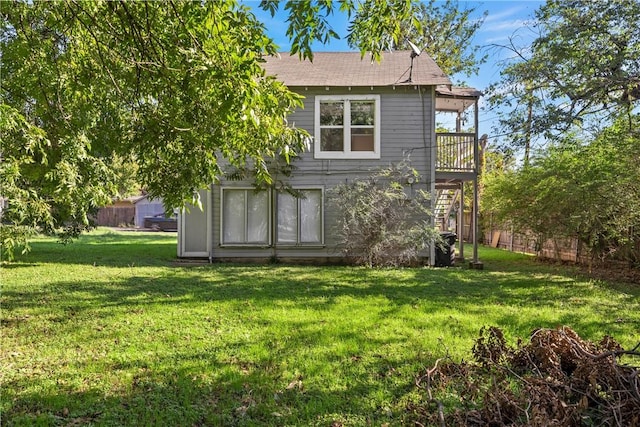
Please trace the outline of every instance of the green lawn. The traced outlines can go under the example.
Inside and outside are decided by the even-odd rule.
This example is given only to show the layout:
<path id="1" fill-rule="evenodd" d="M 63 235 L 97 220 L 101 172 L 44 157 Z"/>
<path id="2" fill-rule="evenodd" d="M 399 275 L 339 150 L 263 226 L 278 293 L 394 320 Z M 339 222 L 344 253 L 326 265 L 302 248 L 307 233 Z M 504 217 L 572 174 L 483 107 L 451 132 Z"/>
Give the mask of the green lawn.
<path id="1" fill-rule="evenodd" d="M 640 340 L 640 287 L 585 279 L 570 267 L 537 263 L 532 257 L 484 248 L 479 253 L 486 266 L 484 271 L 455 268 L 377 269 L 275 265 L 233 265 L 175 266 L 175 235 L 156 233 L 121 233 L 99 230 L 66 247 L 44 238 L 35 241 L 32 254 L 2 268 L 0 367 L 2 425 L 313 425 L 403 425 L 407 404 L 424 400 L 414 383 L 415 375 L 447 354 L 457 360 L 471 358 L 470 348 L 482 325 L 499 325 L 513 343 L 539 327 L 570 326 L 584 338 L 596 340 L 608 333 L 628 349 Z"/>

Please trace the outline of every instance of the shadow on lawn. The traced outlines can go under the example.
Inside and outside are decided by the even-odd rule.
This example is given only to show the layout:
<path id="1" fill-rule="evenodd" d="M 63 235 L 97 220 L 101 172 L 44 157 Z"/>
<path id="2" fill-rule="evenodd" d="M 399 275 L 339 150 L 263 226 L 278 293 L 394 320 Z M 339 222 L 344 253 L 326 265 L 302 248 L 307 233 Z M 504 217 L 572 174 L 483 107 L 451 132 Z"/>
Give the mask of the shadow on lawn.
<path id="1" fill-rule="evenodd" d="M 61 387 L 47 389 L 17 397 L 3 393 L 5 402 L 11 401 L 9 411 L 3 413 L 3 420 L 9 425 L 98 425 L 121 426 L 147 425 L 166 426 L 232 426 L 255 425 L 273 426 L 288 425 L 332 425 L 333 421 L 352 421 L 349 425 L 379 424 L 385 422 L 398 422 L 403 412 L 390 413 L 389 407 L 372 407 L 373 395 L 382 391 L 399 397 L 413 390 L 413 383 L 393 384 L 382 379 L 376 387 L 361 383 L 353 383 L 339 391 L 321 391 L 317 388 L 304 386 L 306 378 L 272 376 L 264 366 L 255 366 L 232 372 L 223 365 L 210 360 L 210 354 L 197 355 L 200 362 L 210 363 L 206 370 L 215 377 L 203 375 L 204 368 L 195 368 L 152 371 L 142 360 L 130 382 L 123 382 L 120 390 L 87 389 L 83 392 L 67 392 Z M 382 360 L 378 366 L 369 366 L 371 370 L 387 371 Z M 66 378 L 61 377 L 59 381 L 64 385 Z M 16 390 L 9 385 L 5 390 Z"/>
<path id="2" fill-rule="evenodd" d="M 411 375 L 393 379 L 401 362 L 388 360 L 385 356 L 363 360 L 356 354 L 351 357 L 328 353 L 314 355 L 319 358 L 340 357 L 340 370 L 359 369 L 370 376 L 346 385 L 338 391 L 306 384 L 307 379 L 285 374 L 280 359 L 293 352 L 304 350 L 306 344 L 323 347 L 319 339 L 341 341 L 349 340 L 348 330 L 341 336 L 319 336 L 313 323 L 290 321 L 291 337 L 289 342 L 274 342 L 265 335 L 239 340 L 228 348 L 229 355 L 224 357 L 213 349 L 166 355 L 158 360 L 135 358 L 108 367 L 109 375 L 124 377 L 116 389 L 104 390 L 87 386 L 84 392 L 65 391 L 64 387 L 43 387 L 31 394 L 11 395 L 20 389 L 19 384 L 6 384 L 2 399 L 11 404 L 4 416 L 9 425 L 86 425 L 258 425 L 331 425 L 334 420 L 348 425 L 402 425 L 402 407 L 372 406 L 371 402 L 381 402 L 380 394 L 392 395 L 395 404 L 415 390 Z M 508 274 L 498 280 L 482 276 L 462 282 L 456 289 L 453 284 L 463 272 L 452 269 L 439 272 L 437 281 L 431 276 L 432 270 L 416 270 L 413 278 L 398 278 L 394 286 L 387 285 L 376 271 L 360 270 L 355 274 L 348 269 L 334 269 L 334 283 L 312 282 L 306 278 L 282 277 L 283 270 L 304 271 L 313 276 L 309 268 L 261 267 L 263 273 L 280 271 L 280 278 L 262 276 L 260 281 L 249 282 L 251 268 L 226 266 L 178 270 L 175 275 L 153 278 L 134 277 L 114 285 L 94 286 L 77 282 L 61 284 L 94 295 L 96 303 L 104 306 L 137 307 L 145 304 L 188 305 L 201 302 L 236 301 L 240 304 L 265 305 L 286 302 L 300 302 L 314 310 L 321 310 L 340 299 L 379 296 L 395 302 L 390 308 L 380 312 L 380 316 L 396 316 L 405 305 L 420 305 L 423 299 L 429 299 L 431 309 L 455 307 L 462 311 L 483 310 L 477 303 L 484 297 L 488 306 L 501 300 L 503 304 L 552 304 L 557 296 L 541 292 L 546 288 Z M 561 324 L 580 323 L 580 329 L 601 330 L 602 325 L 584 321 L 570 314 L 563 314 L 558 319 Z M 269 347 L 262 356 L 246 360 L 240 349 L 252 344 Z M 505 324 L 521 324 L 527 321 L 515 313 L 500 319 Z M 525 290 L 521 301 L 510 301 L 514 289 Z M 63 375 L 55 378 L 61 385 L 74 380 Z M 422 364 L 428 366 L 433 363 L 432 355 L 425 355 Z M 385 346 L 392 337 L 371 346 Z M 471 294 L 473 302 L 466 302 L 466 293 Z M 263 320 L 267 330 L 269 320 Z M 538 299 L 528 301 L 535 294 Z M 288 322 L 285 317 L 277 322 Z"/>
<path id="3" fill-rule="evenodd" d="M 536 273 L 536 277 L 512 271 L 478 271 L 453 268 L 441 269 L 376 270 L 372 269 L 338 267 L 256 266 L 214 265 L 201 267 L 179 268 L 163 268 L 158 275 L 117 278 L 104 282 L 79 280 L 55 283 L 58 292 L 52 293 L 50 289 L 20 290 L 13 288 L 4 290 L 5 308 L 39 308 L 45 303 L 50 306 L 62 308 L 60 322 L 64 322 L 67 317 L 101 308 L 95 315 L 109 317 L 109 308 L 140 308 L 146 305 L 161 306 L 183 306 L 187 309 L 194 304 L 224 302 L 269 307 L 282 303 L 301 304 L 312 310 L 325 310 L 345 298 L 362 299 L 380 297 L 390 304 L 386 316 L 393 316 L 407 306 L 415 306 L 434 314 L 445 312 L 473 313 L 479 316 L 491 314 L 492 307 L 513 307 L 513 314 L 503 315 L 502 325 L 518 325 L 518 329 L 530 330 L 540 326 L 535 320 L 520 316 L 517 310 L 524 307 L 531 310 L 555 307 L 564 311 L 563 305 L 579 307 L 582 299 L 590 290 L 588 283 L 578 281 L 567 275 Z M 601 306 L 614 316 L 619 304 L 627 303 L 640 295 L 637 289 L 629 289 L 630 296 L 613 301 L 602 301 Z M 564 314 L 558 320 L 570 324 L 581 323 L 579 315 Z M 65 297 L 72 292 L 73 298 Z"/>
<path id="4" fill-rule="evenodd" d="M 548 305 L 567 294 L 561 285 L 575 285 L 576 270 L 565 266 L 538 265 L 532 257 L 488 248 L 480 248 L 480 257 L 485 263 L 485 270 L 479 271 L 460 267 L 440 269 L 422 268 L 393 270 L 340 267 L 305 267 L 281 265 L 254 265 L 216 264 L 194 267 L 169 267 L 175 260 L 175 235 L 169 236 L 146 233 L 107 233 L 82 236 L 79 242 L 66 245 L 51 242 L 35 242 L 33 251 L 24 262 L 18 262 L 5 266 L 11 268 L 36 268 L 42 263 L 77 264 L 95 267 L 165 267 L 160 275 L 119 278 L 109 283 L 100 282 L 94 283 L 81 279 L 55 284 L 62 291 L 77 291 L 92 294 L 92 306 L 140 304 L 141 300 L 151 303 L 171 304 L 187 300 L 200 301 L 248 299 L 268 304 L 276 300 L 297 300 L 322 296 L 329 300 L 345 296 L 361 297 L 375 295 L 383 296 L 399 305 L 412 304 L 421 299 L 435 300 L 445 305 L 505 302 Z M 39 295 L 29 292 L 5 290 L 5 295 L 19 306 L 32 306 L 40 303 Z M 640 288 L 624 288 L 625 292 L 640 298 Z M 50 293 L 43 290 L 41 297 Z"/>
<path id="5" fill-rule="evenodd" d="M 176 316 L 178 330 L 181 310 L 197 309 L 189 321 L 201 323 L 199 331 L 208 339 L 203 349 L 186 348 L 182 354 L 179 341 L 171 354 L 132 357 L 123 362 L 107 360 L 103 375 L 122 376 L 122 381 L 105 381 L 113 388 L 106 391 L 90 385 L 65 390 L 64 384 L 78 379 L 57 375 L 57 386 L 33 387 L 38 378 L 24 378 L 4 384 L 5 415 L 11 424 L 191 425 L 330 425 L 334 420 L 350 425 L 401 424 L 401 415 L 370 403 L 385 401 L 379 395 L 393 396 L 396 402 L 414 390 L 411 374 L 395 378 L 402 364 L 416 361 L 394 360 L 382 348 L 409 340 L 400 333 L 367 338 L 368 354 L 364 359 L 357 348 L 343 354 L 330 349 L 333 343 L 362 342 L 366 329 L 329 331 L 323 320 L 287 318 L 286 310 L 294 308 L 322 312 L 338 306 L 355 307 L 359 301 L 384 302 L 384 307 L 372 306 L 371 329 L 388 319 L 405 318 L 407 310 L 419 310 L 428 328 L 458 328 L 461 336 L 478 336 L 463 320 L 468 314 L 508 329 L 524 339 L 533 328 L 570 325 L 588 336 L 601 336 L 611 325 L 582 318 L 577 310 L 592 289 L 587 283 L 575 280 L 571 271 L 549 268 L 515 256 L 508 263 L 488 255 L 484 272 L 460 268 L 388 270 L 339 267 L 305 267 L 281 265 L 216 265 L 185 268 L 168 267 L 175 244 L 164 238 L 158 247 L 156 238 L 133 235 L 134 246 L 118 239 L 98 240 L 74 250 L 44 245 L 38 249 L 37 262 L 75 263 L 90 266 L 101 256 L 101 266 L 128 267 L 137 256 L 136 265 L 147 264 L 154 267 L 147 276 L 134 269 L 131 276 L 121 270 L 104 281 L 80 279 L 55 282 L 54 289 L 3 289 L 5 316 L 17 309 L 50 310 L 38 319 L 46 329 L 46 322 L 55 322 L 59 336 L 80 325 L 84 318 L 129 317 L 135 327 L 142 327 L 144 312 Z M 300 357 L 306 350 L 320 362 L 307 366 L 320 370 L 327 360 L 357 380 L 337 390 L 311 384 L 288 373 L 297 367 L 282 367 L 282 359 Z M 230 313 L 238 315 L 238 322 L 251 321 L 261 324 L 249 335 L 227 340 L 224 353 L 214 347 L 219 303 L 232 306 Z M 638 291 L 630 288 L 631 296 L 601 302 L 600 319 L 616 323 L 616 309 L 640 297 Z M 525 307 L 529 313 L 557 306 L 556 324 L 541 325 L 539 318 L 521 314 Z M 250 311 L 282 306 L 282 316 L 252 319 Z M 87 331 L 91 340 L 113 343 L 112 331 Z M 269 337 L 271 323 L 279 323 L 275 330 L 289 330 L 288 336 Z M 19 394 L 21 380 L 39 392 Z M 30 319 L 4 318 L 10 328 Z M 424 354 L 418 364 L 433 364 L 432 354 Z M 252 345 L 264 350 L 256 355 L 247 352 Z M 638 317 L 621 321 L 634 323 L 639 330 Z M 321 380 L 323 372 L 313 372 L 310 376 Z M 147 254 L 138 256 L 132 247 Z M 122 326 L 126 332 L 135 328 Z"/>
<path id="6" fill-rule="evenodd" d="M 348 296 L 355 298 L 377 296 L 383 297 L 397 305 L 415 304 L 424 299 L 452 307 L 463 301 L 474 306 L 480 301 L 487 303 L 502 301 L 541 304 L 550 304 L 563 294 L 562 286 L 576 283 L 572 277 L 554 276 L 544 280 L 535 279 L 513 272 L 475 272 L 470 270 L 438 269 L 379 270 L 360 268 L 337 267 L 238 266 L 213 264 L 213 266 L 163 269 L 161 273 L 147 276 L 114 277 L 104 281 L 79 280 L 56 282 L 54 287 L 59 291 L 76 293 L 67 303 L 73 305 L 73 300 L 80 301 L 78 309 L 87 308 L 149 304 L 172 304 L 207 301 L 252 301 L 257 304 L 269 305 L 277 301 L 305 301 L 317 310 L 336 299 Z M 13 288 L 2 291 L 12 306 L 29 307 L 41 306 L 43 298 L 65 298 L 47 289 L 29 290 Z"/>

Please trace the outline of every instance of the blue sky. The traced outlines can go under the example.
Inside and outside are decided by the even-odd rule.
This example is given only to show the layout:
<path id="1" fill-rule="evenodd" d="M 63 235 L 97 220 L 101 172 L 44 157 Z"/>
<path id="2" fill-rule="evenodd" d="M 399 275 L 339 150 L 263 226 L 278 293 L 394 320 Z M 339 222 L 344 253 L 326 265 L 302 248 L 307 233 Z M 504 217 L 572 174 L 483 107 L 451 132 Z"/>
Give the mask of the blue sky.
<path id="1" fill-rule="evenodd" d="M 473 76 L 453 76 L 453 82 L 463 81 L 470 86 L 483 90 L 491 83 L 499 79 L 500 61 L 505 59 L 508 55 L 508 51 L 492 48 L 492 45 L 503 45 L 508 43 L 511 36 L 518 45 L 527 45 L 534 38 L 532 33 L 524 27 L 527 21 L 533 20 L 534 11 L 544 4 L 544 1 L 510 1 L 495 0 L 491 1 L 459 1 L 460 7 L 465 8 L 476 7 L 475 15 L 480 19 L 484 11 L 489 12 L 477 34 L 473 43 L 479 45 L 489 53 L 489 60 L 482 65 L 478 74 Z M 289 51 L 290 43 L 286 35 L 286 17 L 281 13 L 272 18 L 269 13 L 263 11 L 258 8 L 259 1 L 248 0 L 243 3 L 252 7 L 256 15 L 265 25 L 269 35 L 279 46 L 281 51 Z M 333 28 L 343 39 L 331 41 L 327 46 L 318 43 L 313 46 L 315 51 L 350 51 L 345 39 L 348 22 L 346 16 L 337 13 L 329 20 Z M 496 114 L 483 108 L 480 114 L 479 134 L 493 135 L 492 125 Z M 481 107 L 485 104 L 481 101 Z"/>

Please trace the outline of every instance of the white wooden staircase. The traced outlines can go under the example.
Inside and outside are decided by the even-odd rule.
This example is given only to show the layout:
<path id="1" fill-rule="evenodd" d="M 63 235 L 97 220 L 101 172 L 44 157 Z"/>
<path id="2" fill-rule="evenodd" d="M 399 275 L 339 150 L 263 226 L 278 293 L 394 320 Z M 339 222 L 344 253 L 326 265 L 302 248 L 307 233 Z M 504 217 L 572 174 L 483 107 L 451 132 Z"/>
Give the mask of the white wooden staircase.
<path id="1" fill-rule="evenodd" d="M 436 197 L 433 211 L 436 224 L 441 231 L 447 231 L 449 227 L 449 219 L 460 197 L 460 189 L 447 188 L 436 189 Z"/>

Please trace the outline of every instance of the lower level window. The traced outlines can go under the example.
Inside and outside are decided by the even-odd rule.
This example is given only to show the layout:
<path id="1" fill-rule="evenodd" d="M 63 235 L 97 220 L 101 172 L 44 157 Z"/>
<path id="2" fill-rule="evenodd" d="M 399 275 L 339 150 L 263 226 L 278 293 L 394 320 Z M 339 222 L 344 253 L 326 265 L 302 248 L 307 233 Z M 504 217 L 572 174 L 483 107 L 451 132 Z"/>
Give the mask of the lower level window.
<path id="1" fill-rule="evenodd" d="M 222 196 L 222 244 L 244 244 L 265 245 L 269 245 L 269 193 L 266 191 L 257 192 L 252 189 L 223 189 Z"/>
<path id="2" fill-rule="evenodd" d="M 271 228 L 275 221 L 276 244 L 289 245 L 322 244 L 323 240 L 323 195 L 320 189 L 295 190 L 295 195 L 283 192 L 277 192 L 275 203 L 275 213 L 272 209 L 271 196 L 271 191 L 263 191 L 257 192 L 251 189 L 222 188 L 221 228 L 222 244 L 228 245 L 268 246 L 272 245 Z"/>
<path id="3" fill-rule="evenodd" d="M 278 193 L 277 198 L 277 242 L 280 244 L 305 244 L 322 243 L 322 190 L 298 190 L 300 194 L 295 196 L 288 193 L 282 192 Z"/>

